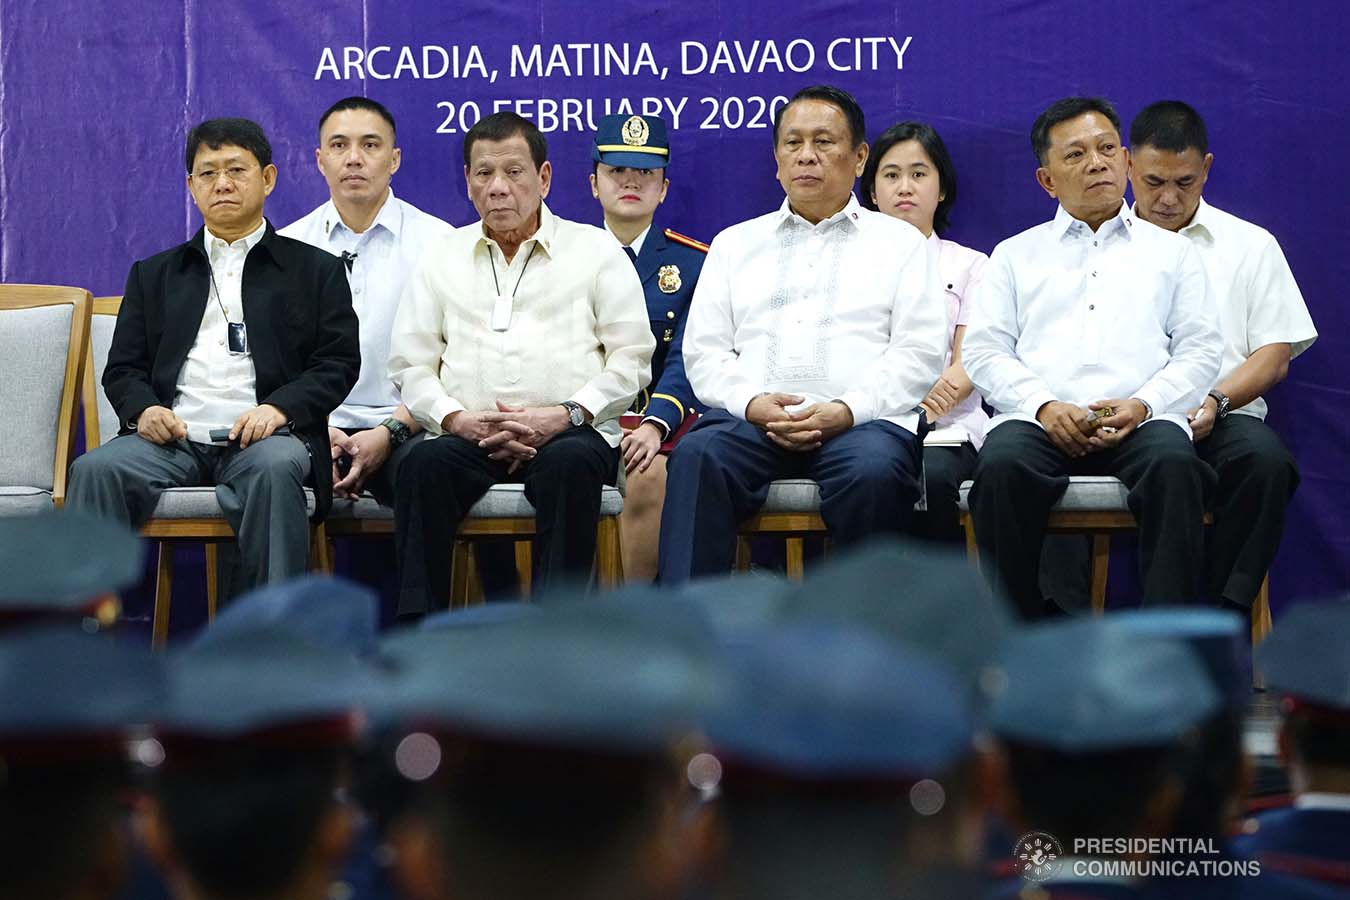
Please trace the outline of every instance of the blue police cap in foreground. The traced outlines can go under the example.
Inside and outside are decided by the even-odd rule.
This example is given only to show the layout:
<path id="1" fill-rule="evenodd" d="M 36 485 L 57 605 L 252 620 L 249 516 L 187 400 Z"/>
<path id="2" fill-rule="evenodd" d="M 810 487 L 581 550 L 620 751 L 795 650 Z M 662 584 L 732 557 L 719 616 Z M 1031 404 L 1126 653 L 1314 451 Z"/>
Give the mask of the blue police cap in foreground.
<path id="1" fill-rule="evenodd" d="M 661 117 L 615 114 L 603 117 L 598 124 L 593 143 L 592 160 L 612 166 L 642 169 L 666 168 L 669 162 L 670 152 L 666 126 Z"/>
<path id="2" fill-rule="evenodd" d="M 1226 705 L 1232 709 L 1244 710 L 1251 700 L 1252 684 L 1248 630 L 1241 618 L 1234 613 L 1212 608 L 1182 607 L 1159 607 L 1126 610 L 1112 615 L 1119 624 L 1135 630 L 1141 635 L 1179 639 L 1188 644 L 1206 668 Z"/>
<path id="3" fill-rule="evenodd" d="M 195 639 L 197 645 L 209 644 L 229 636 L 262 628 L 287 631 L 311 643 L 360 655 L 373 652 L 377 643 L 379 599 L 369 588 L 344 579 L 317 575 L 310 575 L 261 587 L 239 597 L 224 608 L 212 624 Z"/>
<path id="4" fill-rule="evenodd" d="M 0 639 L 0 741 L 50 739 L 66 747 L 83 737 L 113 737 L 150 720 L 165 698 L 166 683 L 163 660 L 142 647 L 125 646 L 106 637 L 50 626 L 13 632 Z"/>
<path id="5" fill-rule="evenodd" d="M 816 567 L 801 584 L 788 593 L 783 614 L 827 619 L 874 631 L 941 658 L 974 688 L 996 656 L 999 647 L 1014 626 L 1007 600 L 993 590 L 964 554 L 913 542 L 882 538 Z"/>
<path id="6" fill-rule="evenodd" d="M 346 718 L 366 707 L 380 683 L 376 673 L 347 650 L 311 643 L 284 629 L 260 628 L 246 631 L 242 630 L 172 653 L 169 665 L 171 694 L 157 721 L 165 732 L 208 739 L 236 738 L 254 733 Z"/>
<path id="7" fill-rule="evenodd" d="M 386 638 L 380 650 L 394 672 L 378 717 L 443 729 L 453 733 L 552 746 L 592 747 L 617 751 L 658 749 L 688 732 L 729 686 L 709 629 L 688 611 L 639 600 L 656 592 L 638 591 L 627 599 L 553 595 L 533 614 L 489 628 L 463 628 L 406 632 Z"/>
<path id="8" fill-rule="evenodd" d="M 1009 638 L 999 659 L 1003 684 L 994 696 L 988 715 L 991 728 L 1004 737 L 1069 753 L 1086 753 L 1138 746 L 1159 746 L 1173 743 L 1220 709 L 1222 699 L 1203 663 L 1183 641 L 1144 634 L 1109 617 L 1071 620 L 1027 627 Z"/>
<path id="9" fill-rule="evenodd" d="M 437 631 L 445 629 L 482 627 L 513 623 L 536 613 L 539 607 L 523 601 L 506 601 L 480 604 L 462 609 L 441 611 L 424 617 L 418 625 L 419 629 L 425 631 Z"/>
<path id="10" fill-rule="evenodd" d="M 0 517 L 0 613 L 76 613 L 87 607 L 90 601 L 138 582 L 142 576 L 143 544 L 135 531 L 120 523 L 64 509 L 35 515 Z"/>
<path id="11" fill-rule="evenodd" d="M 1350 711 L 1350 597 L 1331 601 L 1300 604 L 1282 615 L 1278 625 L 1257 649 L 1257 658 L 1268 688 L 1294 697 L 1307 703 L 1342 711 Z"/>
<path id="12" fill-rule="evenodd" d="M 730 764 L 804 780 L 914 780 L 939 774 L 972 752 L 974 728 L 967 689 L 947 665 L 909 648 L 855 628 L 804 620 L 765 627 L 755 639 L 738 648 L 731 668 L 743 691 L 729 695 L 710 718 L 707 730 L 719 756 Z"/>

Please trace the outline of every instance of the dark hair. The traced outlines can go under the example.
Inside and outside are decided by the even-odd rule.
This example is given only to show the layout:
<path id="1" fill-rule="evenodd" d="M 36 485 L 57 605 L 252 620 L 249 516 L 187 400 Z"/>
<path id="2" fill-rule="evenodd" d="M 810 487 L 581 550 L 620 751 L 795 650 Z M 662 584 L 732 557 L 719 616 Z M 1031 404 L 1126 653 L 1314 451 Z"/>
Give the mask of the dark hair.
<path id="1" fill-rule="evenodd" d="M 1132 146 L 1151 146 L 1157 149 L 1178 153 L 1194 147 L 1202 157 L 1208 152 L 1208 138 L 1205 123 L 1197 111 L 1182 101 L 1169 100 L 1152 103 L 1138 113 L 1131 124 L 1129 139 Z"/>
<path id="2" fill-rule="evenodd" d="M 100 855 L 100 848 L 107 847 L 126 826 L 126 813 L 122 794 L 131 783 L 126 764 L 110 760 L 28 764 L 10 759 L 0 780 L 0 869 L 6 874 L 0 881 L 1 900 L 27 900 L 34 897 L 58 898 L 71 896 Z"/>
<path id="3" fill-rule="evenodd" d="M 261 127 L 251 120 L 240 118 L 219 118 L 204 121 L 192 129 L 187 138 L 185 159 L 186 171 L 191 174 L 196 155 L 203 144 L 213 150 L 217 150 L 226 145 L 234 145 L 250 152 L 263 168 L 272 163 L 272 150 L 269 142 Z"/>
<path id="4" fill-rule="evenodd" d="M 157 771 L 154 786 L 180 862 L 205 894 L 223 899 L 275 895 L 292 884 L 308 859 L 324 815 L 335 806 L 345 753 L 335 746 L 297 750 L 239 744 L 216 752 L 202 751 L 201 758 L 174 759 L 176 749 L 169 747 L 170 759 Z"/>
<path id="5" fill-rule="evenodd" d="M 1067 846 L 1073 839 L 1105 835 L 1134 836 L 1144 821 L 1150 803 L 1175 770 L 1177 751 L 1172 747 L 1138 747 L 1090 753 L 1067 753 L 1005 739 L 1010 781 L 1027 828 L 1051 833 Z"/>
<path id="6" fill-rule="evenodd" d="M 523 137 L 528 145 L 532 159 L 538 171 L 547 160 L 547 142 L 544 136 L 533 122 L 511 111 L 502 111 L 488 116 L 475 123 L 465 135 L 463 145 L 464 164 L 466 168 L 470 165 L 472 145 L 479 140 L 494 141 L 504 141 L 516 136 Z"/>
<path id="7" fill-rule="evenodd" d="M 801 100 L 819 100 L 836 106 L 844 114 L 849 126 L 853 148 L 857 148 L 865 139 L 866 131 L 863 111 L 852 95 L 839 88 L 827 85 L 817 85 L 804 88 L 795 93 L 790 101 L 776 111 L 774 117 L 773 138 L 776 147 L 781 120 L 787 108 Z"/>
<path id="8" fill-rule="evenodd" d="M 1350 722 L 1310 714 L 1296 710 L 1287 716 L 1286 723 L 1293 747 L 1298 757 L 1308 766 L 1324 766 L 1350 771 Z"/>
<path id="9" fill-rule="evenodd" d="M 1050 144 L 1049 132 L 1054 126 L 1091 112 L 1100 113 L 1108 119 L 1119 134 L 1121 127 L 1119 117 L 1110 102 L 1101 97 L 1069 97 L 1054 102 L 1037 117 L 1031 132 L 1031 144 L 1039 165 L 1045 165 Z"/>
<path id="10" fill-rule="evenodd" d="M 318 126 L 320 135 L 327 120 L 335 113 L 351 110 L 363 110 L 373 112 L 382 118 L 389 126 L 396 142 L 397 138 L 397 131 L 393 114 L 382 104 L 369 98 L 357 96 L 351 96 L 337 101 L 333 104 L 321 115 Z"/>
<path id="11" fill-rule="evenodd" d="M 933 127 L 925 123 L 906 121 L 897 124 L 886 130 L 873 144 L 862 175 L 860 200 L 864 207 L 871 210 L 877 210 L 872 194 L 881 160 L 892 147 L 909 140 L 915 140 L 920 144 L 933 163 L 939 182 L 940 192 L 945 196 L 939 201 L 934 214 L 934 229 L 938 232 L 944 232 L 949 226 L 949 213 L 957 195 L 957 180 L 953 163 L 942 139 Z"/>

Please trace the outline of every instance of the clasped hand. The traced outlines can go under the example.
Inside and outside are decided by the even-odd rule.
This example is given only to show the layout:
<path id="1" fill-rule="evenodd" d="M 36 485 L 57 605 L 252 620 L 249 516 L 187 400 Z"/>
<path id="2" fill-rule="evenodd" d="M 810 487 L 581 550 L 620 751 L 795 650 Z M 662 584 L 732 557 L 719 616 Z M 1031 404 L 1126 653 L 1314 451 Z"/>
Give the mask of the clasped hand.
<path id="1" fill-rule="evenodd" d="M 561 406 L 537 407 L 513 407 L 498 401 L 494 411 L 460 411 L 447 416 L 445 431 L 474 442 L 481 448 L 489 451 L 489 459 L 509 462 L 508 472 L 513 472 L 537 455 L 538 449 L 570 425 L 567 410 Z"/>
<path id="2" fill-rule="evenodd" d="M 836 401 L 813 404 L 793 412 L 786 408 L 806 401 L 801 396 L 775 392 L 757 395 L 746 407 L 746 420 L 764 430 L 771 441 L 784 449 L 799 452 L 808 452 L 818 449 L 827 441 L 841 434 L 853 426 L 853 413 L 845 403 Z"/>

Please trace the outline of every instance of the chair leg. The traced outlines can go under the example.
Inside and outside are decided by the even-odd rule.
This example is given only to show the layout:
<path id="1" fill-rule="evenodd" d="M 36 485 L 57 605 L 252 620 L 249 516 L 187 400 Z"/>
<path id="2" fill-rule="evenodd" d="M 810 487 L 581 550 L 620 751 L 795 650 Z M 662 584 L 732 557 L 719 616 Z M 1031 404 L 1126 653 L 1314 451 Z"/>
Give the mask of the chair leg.
<path id="1" fill-rule="evenodd" d="M 962 512 L 961 517 L 961 522 L 965 535 L 966 552 L 969 562 L 978 566 L 979 560 L 979 553 L 974 526 L 973 518 L 969 512 Z"/>
<path id="2" fill-rule="evenodd" d="M 483 604 L 485 596 L 477 550 L 478 544 L 471 542 L 467 542 L 465 551 L 466 565 L 466 588 L 464 602 L 465 606 Z"/>
<path id="3" fill-rule="evenodd" d="M 736 542 L 735 561 L 734 565 L 737 572 L 745 572 L 750 569 L 751 561 L 751 543 L 748 537 L 741 535 L 737 535 Z"/>
<path id="4" fill-rule="evenodd" d="M 1109 564 L 1109 535 L 1102 533 L 1093 534 L 1091 572 L 1091 585 L 1090 592 L 1092 612 L 1096 615 L 1102 615 L 1105 610 L 1105 603 Z"/>
<path id="5" fill-rule="evenodd" d="M 155 600 L 152 624 L 152 648 L 161 649 L 166 645 L 168 637 L 173 574 L 173 547 L 168 541 L 160 541 L 158 547 L 158 555 Z"/>
<path id="6" fill-rule="evenodd" d="M 1273 623 L 1269 605 L 1269 577 L 1268 572 L 1261 585 L 1252 610 L 1252 632 L 1251 636 L 1253 648 L 1269 634 L 1273 627 Z"/>
<path id="7" fill-rule="evenodd" d="M 320 574 L 331 575 L 333 571 L 333 542 L 328 539 L 325 524 L 321 522 L 312 530 L 310 566 L 312 570 Z"/>
<path id="8" fill-rule="evenodd" d="M 788 578 L 794 581 L 801 581 L 804 575 L 804 539 L 797 537 L 787 537 L 786 542 L 786 569 Z"/>
<path id="9" fill-rule="evenodd" d="M 219 596 L 219 586 L 218 579 L 219 563 L 218 544 L 209 541 L 204 544 L 206 577 L 207 623 L 213 622 L 216 614 Z"/>
<path id="10" fill-rule="evenodd" d="M 532 571 L 533 559 L 532 555 L 533 545 L 532 538 L 526 537 L 525 539 L 517 540 L 513 543 L 516 570 L 521 596 L 528 599 L 532 593 Z"/>
<path id="11" fill-rule="evenodd" d="M 451 583 L 451 589 L 448 607 L 454 609 L 457 603 L 461 606 L 467 605 L 468 583 L 468 571 L 471 564 L 468 554 L 466 541 L 456 540 L 453 547 L 452 558 Z"/>
<path id="12" fill-rule="evenodd" d="M 597 556 L 598 582 L 601 587 L 612 588 L 621 583 L 623 579 L 621 537 L 617 517 L 602 517 L 598 523 Z"/>

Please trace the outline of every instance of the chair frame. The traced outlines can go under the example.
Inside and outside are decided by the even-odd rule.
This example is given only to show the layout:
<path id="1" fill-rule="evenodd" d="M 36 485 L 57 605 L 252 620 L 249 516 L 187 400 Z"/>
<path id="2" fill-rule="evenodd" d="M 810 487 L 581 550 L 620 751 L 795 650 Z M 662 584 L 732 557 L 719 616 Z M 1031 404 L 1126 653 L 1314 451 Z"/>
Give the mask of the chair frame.
<path id="1" fill-rule="evenodd" d="M 483 594 L 477 571 L 474 541 L 486 539 L 510 539 L 514 544 L 516 569 L 523 595 L 530 596 L 532 584 L 532 540 L 536 532 L 536 519 L 532 517 L 508 518 L 465 518 L 457 532 L 452 557 L 450 608 L 482 602 Z M 597 527 L 596 576 L 601 587 L 615 587 L 623 581 L 621 536 L 617 516 L 601 516 Z M 325 522 L 327 538 L 392 536 L 395 530 L 393 519 L 362 519 L 337 517 Z M 330 547 L 328 555 L 331 564 L 334 554 Z"/>
<path id="2" fill-rule="evenodd" d="M 20 310 L 62 305 L 72 305 L 72 315 L 57 424 L 52 493 L 53 506 L 59 508 L 64 505 L 70 464 L 74 457 L 77 415 L 86 356 L 85 349 L 89 341 L 92 300 L 90 292 L 78 287 L 25 284 L 2 284 L 0 288 L 0 310 Z"/>
<path id="3" fill-rule="evenodd" d="M 1133 514 L 1127 510 L 1103 509 L 1099 510 L 1051 510 L 1045 533 L 1066 534 L 1086 534 L 1092 536 L 1090 601 L 1094 615 L 1104 615 L 1106 588 L 1109 571 L 1110 535 L 1136 531 L 1138 526 Z M 1269 604 L 1269 577 L 1267 573 L 1254 602 L 1251 617 L 1251 640 L 1253 646 L 1260 643 L 1273 628 Z M 962 510 L 961 523 L 965 531 L 967 555 L 972 564 L 978 565 L 979 553 L 973 518 L 968 510 Z M 1207 512 L 1204 519 L 1206 525 L 1213 524 L 1213 516 Z"/>
<path id="4" fill-rule="evenodd" d="M 217 579 L 218 544 L 236 539 L 225 518 L 198 518 L 160 519 L 151 517 L 141 528 L 141 536 L 157 542 L 157 565 L 151 645 L 159 649 L 167 643 L 169 628 L 174 569 L 173 542 L 198 541 L 204 544 L 205 557 L 207 621 L 213 621 L 217 610 L 219 589 Z M 99 387 L 94 378 L 92 331 L 91 327 L 85 343 L 85 373 L 82 389 L 87 450 L 93 450 L 101 444 L 97 395 Z M 312 566 L 322 571 L 331 571 L 323 522 L 313 527 L 311 546 Z M 106 296 L 93 299 L 91 312 L 95 315 L 118 315 L 122 296 Z"/>

